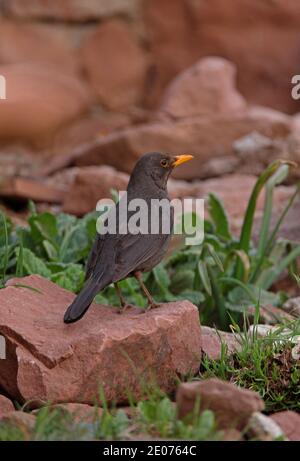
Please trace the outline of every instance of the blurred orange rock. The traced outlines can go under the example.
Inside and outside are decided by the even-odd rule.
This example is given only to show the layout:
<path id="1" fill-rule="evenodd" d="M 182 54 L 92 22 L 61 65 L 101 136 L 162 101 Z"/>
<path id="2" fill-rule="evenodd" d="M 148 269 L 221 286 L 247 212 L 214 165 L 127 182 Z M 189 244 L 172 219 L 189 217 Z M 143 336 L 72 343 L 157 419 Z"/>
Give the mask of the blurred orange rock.
<path id="1" fill-rule="evenodd" d="M 107 17 L 116 14 L 131 16 L 135 13 L 135 10 L 138 0 L 54 0 L 26 0 L 25 4 L 23 0 L 2 0 L 6 12 L 14 17 L 27 19 L 32 18 L 46 20 L 53 19 L 63 21 L 85 21 L 94 20 Z"/>
<path id="2" fill-rule="evenodd" d="M 101 166 L 99 167 L 86 167 L 79 169 L 70 188 L 65 196 L 63 204 L 63 211 L 69 213 L 81 216 L 91 211 L 95 210 L 98 201 L 103 198 L 111 198 L 111 190 L 115 189 L 118 191 L 126 190 L 129 177 L 127 174 L 116 171 L 115 169 L 108 166 Z"/>
<path id="3" fill-rule="evenodd" d="M 38 202 L 55 203 L 59 204 L 62 203 L 65 192 L 64 187 L 59 185 L 55 186 L 41 180 L 23 177 L 13 177 L 5 179 L 0 185 L 0 197 L 4 197 L 17 199 L 24 200 L 32 200 Z"/>
<path id="4" fill-rule="evenodd" d="M 147 69 L 147 61 L 145 53 L 139 45 L 137 40 L 130 28 L 124 21 L 115 19 L 101 24 L 87 39 L 82 48 L 82 62 L 90 82 L 100 102 L 109 109 L 125 109 L 129 106 L 141 101 L 144 88 Z"/>
<path id="5" fill-rule="evenodd" d="M 290 118 L 273 110 L 266 110 L 258 108 L 253 108 L 241 114 L 186 118 L 175 122 L 168 121 L 145 124 L 122 130 L 107 136 L 81 148 L 74 155 L 74 163 L 81 166 L 86 165 L 108 164 L 118 169 L 129 173 L 140 156 L 145 152 L 158 151 L 179 154 L 186 152 L 191 153 L 195 156 L 194 161 L 186 164 L 174 171 L 174 177 L 181 179 L 199 179 L 236 171 L 240 160 L 234 156 L 233 145 L 234 141 L 249 133 L 256 131 L 271 138 L 284 137 L 290 133 Z M 225 164 L 216 165 L 216 159 L 224 160 Z M 267 164 L 271 160 L 268 152 Z"/>
<path id="6" fill-rule="evenodd" d="M 37 62 L 55 66 L 55 70 L 63 70 L 72 74 L 78 69 L 77 61 L 75 54 L 71 48 L 67 46 L 63 40 L 59 40 L 53 32 L 49 30 L 41 24 L 28 22 L 22 23 L 11 20 L 0 20 L 0 64 L 10 64 L 23 62 L 28 63 Z"/>
<path id="7" fill-rule="evenodd" d="M 57 132 L 54 141 L 53 148 L 54 154 L 58 154 L 60 155 L 65 152 L 82 144 L 99 139 L 108 134 L 131 125 L 131 118 L 128 114 L 109 111 L 110 112 L 105 111 L 95 114 L 94 113 L 86 115 L 75 120 Z"/>
<path id="8" fill-rule="evenodd" d="M 0 66 L 0 74 L 6 78 L 7 90 L 7 99 L 0 102 L 0 140 L 8 140 L 17 138 L 35 143 L 47 139 L 60 127 L 85 111 L 89 103 L 89 96 L 85 85 L 77 78 L 41 64 L 34 63 L 28 64 L 20 63 Z"/>
<path id="9" fill-rule="evenodd" d="M 235 78 L 236 70 L 234 65 L 230 62 L 222 58 L 214 57 L 208 57 L 200 60 L 193 66 L 189 68 L 180 74 L 173 80 L 166 90 L 160 110 L 175 118 L 204 115 L 212 115 L 236 113 L 245 110 L 247 105 L 245 100 L 235 88 Z"/>
<path id="10" fill-rule="evenodd" d="M 143 16 L 151 54 L 154 63 L 152 84 L 146 94 L 149 106 L 158 106 L 165 87 L 174 76 L 194 63 L 201 57 L 214 55 L 223 57 L 236 63 L 238 71 L 238 88 L 249 102 L 268 106 L 289 113 L 299 110 L 299 102 L 291 98 L 291 77 L 299 72 L 299 32 L 300 12 L 298 0 L 263 1 L 259 0 L 216 0 L 202 1 L 180 0 L 144 0 L 143 5 Z"/>

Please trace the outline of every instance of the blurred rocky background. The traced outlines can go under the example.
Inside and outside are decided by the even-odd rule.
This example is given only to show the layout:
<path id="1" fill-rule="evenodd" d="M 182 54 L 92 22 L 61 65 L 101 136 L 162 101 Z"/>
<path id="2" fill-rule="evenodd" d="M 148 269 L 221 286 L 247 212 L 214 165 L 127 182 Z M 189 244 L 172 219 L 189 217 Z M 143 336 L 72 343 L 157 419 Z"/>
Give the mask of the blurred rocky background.
<path id="1" fill-rule="evenodd" d="M 31 198 L 42 206 L 81 215 L 93 209 L 98 199 L 110 194 L 110 188 L 124 188 L 133 165 L 142 153 L 154 150 L 176 153 L 193 153 L 196 160 L 179 169 L 170 185 L 172 197 L 203 196 L 209 191 L 220 194 L 238 227 L 257 174 L 275 158 L 285 158 L 296 162 L 300 160 L 300 102 L 291 98 L 292 76 L 300 73 L 300 6 L 297 0 L 168 0 L 0 0 L 0 74 L 6 78 L 7 100 L 0 100 L 0 197 L 3 209 L 18 210 Z M 290 194 L 291 188 L 289 184 L 278 189 L 278 209 Z M 299 178 L 299 168 L 293 168 L 292 183 Z"/>

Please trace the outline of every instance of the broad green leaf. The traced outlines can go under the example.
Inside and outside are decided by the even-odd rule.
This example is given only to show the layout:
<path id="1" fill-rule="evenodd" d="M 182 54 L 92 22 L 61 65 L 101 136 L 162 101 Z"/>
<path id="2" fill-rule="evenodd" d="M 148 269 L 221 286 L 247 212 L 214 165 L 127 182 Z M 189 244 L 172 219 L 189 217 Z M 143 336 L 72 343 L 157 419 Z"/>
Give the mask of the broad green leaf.
<path id="1" fill-rule="evenodd" d="M 208 199 L 208 203 L 209 213 L 214 223 L 216 230 L 216 234 L 222 237 L 227 240 L 229 240 L 232 238 L 229 227 L 229 223 L 227 215 L 223 204 L 221 200 L 217 196 L 210 192 Z"/>
<path id="2" fill-rule="evenodd" d="M 59 285 L 63 288 L 76 293 L 82 288 L 85 276 L 85 274 L 80 265 L 74 264 L 70 264 L 64 272 L 58 272 L 51 275 L 51 280 Z"/>
<path id="3" fill-rule="evenodd" d="M 186 270 L 180 270 L 173 275 L 171 280 L 170 289 L 173 293 L 178 294 L 186 290 L 192 290 L 193 288 L 195 274 L 194 270 L 188 269 L 184 269 Z"/>
<path id="4" fill-rule="evenodd" d="M 56 217 L 52 214 L 48 212 L 44 212 L 44 213 L 32 215 L 28 221 L 30 226 L 33 239 L 37 242 L 41 242 L 44 240 L 48 240 L 54 245 L 56 245 L 56 239 L 58 235 L 58 231 Z"/>
<path id="5" fill-rule="evenodd" d="M 26 248 L 23 248 L 23 267 L 28 275 L 35 274 L 40 275 L 47 278 L 50 278 L 51 274 L 51 272 L 47 267 L 43 260 L 39 258 L 30 250 Z M 17 259 L 18 258 L 20 249 L 18 247 L 16 250 Z"/>
<path id="6" fill-rule="evenodd" d="M 199 291 L 189 290 L 185 290 L 176 296 L 176 300 L 189 300 L 189 301 L 197 306 L 198 306 L 205 301 L 205 297 L 203 293 Z"/>

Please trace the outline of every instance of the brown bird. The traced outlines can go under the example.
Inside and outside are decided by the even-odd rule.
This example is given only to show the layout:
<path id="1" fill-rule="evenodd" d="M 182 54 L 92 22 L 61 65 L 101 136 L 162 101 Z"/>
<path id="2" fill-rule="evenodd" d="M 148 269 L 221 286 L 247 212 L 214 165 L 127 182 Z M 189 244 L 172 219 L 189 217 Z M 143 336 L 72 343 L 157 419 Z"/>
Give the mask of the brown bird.
<path id="1" fill-rule="evenodd" d="M 165 199 L 169 202 L 167 190 L 167 182 L 173 168 L 193 158 L 192 154 L 175 156 L 155 152 L 143 155 L 138 161 L 133 170 L 127 188 L 127 222 L 119 222 L 119 211 L 123 199 L 115 206 L 116 218 L 116 233 L 97 234 L 96 238 L 89 256 L 86 269 L 86 283 L 81 291 L 67 310 L 64 317 L 64 323 L 72 323 L 82 318 L 97 294 L 110 284 L 114 283 L 123 309 L 127 306 L 118 286 L 118 282 L 130 276 L 136 277 L 148 301 L 149 309 L 157 306 L 142 280 L 142 273 L 149 271 L 161 261 L 167 250 L 171 237 L 174 219 L 172 206 L 168 217 L 159 215 L 161 221 L 156 233 L 151 232 L 151 204 L 153 199 L 161 200 Z M 129 228 L 128 233 L 119 232 L 121 227 L 129 223 L 134 213 L 129 210 L 128 206 L 134 199 L 143 199 L 148 206 L 147 210 L 148 216 L 147 228 L 150 233 L 131 233 Z M 163 225 L 164 218 L 169 219 L 169 231 L 165 232 Z"/>

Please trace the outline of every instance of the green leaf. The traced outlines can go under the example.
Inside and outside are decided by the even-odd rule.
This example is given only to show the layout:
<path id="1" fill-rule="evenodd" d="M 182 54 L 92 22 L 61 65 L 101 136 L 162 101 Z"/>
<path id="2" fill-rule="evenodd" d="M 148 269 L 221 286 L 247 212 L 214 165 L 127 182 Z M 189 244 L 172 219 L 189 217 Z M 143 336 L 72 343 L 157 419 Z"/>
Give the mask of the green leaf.
<path id="1" fill-rule="evenodd" d="M 56 217 L 52 214 L 48 212 L 44 212 L 46 213 L 37 214 L 30 216 L 28 221 L 31 229 L 31 233 L 33 238 L 36 242 L 41 242 L 44 240 L 48 240 L 54 245 L 56 245 L 56 240 L 58 233 Z"/>
<path id="2" fill-rule="evenodd" d="M 198 263 L 198 270 L 201 281 L 205 290 L 210 297 L 212 294 L 212 289 L 209 276 L 208 275 L 207 267 L 206 262 L 205 262 L 201 260 Z"/>
<path id="3" fill-rule="evenodd" d="M 40 275 L 47 278 L 50 278 L 51 274 L 51 272 L 47 267 L 43 260 L 39 258 L 30 250 L 26 248 L 23 248 L 23 267 L 28 275 L 35 274 Z M 18 259 L 20 250 L 21 249 L 16 248 L 16 255 Z"/>
<path id="4" fill-rule="evenodd" d="M 234 249 L 229 252 L 226 258 L 224 264 L 225 268 L 225 272 L 228 268 L 229 264 L 234 258 L 238 258 L 241 264 L 242 270 L 243 270 L 242 274 L 242 281 L 246 283 L 248 280 L 251 267 L 251 263 L 249 258 L 245 251 L 241 250 L 238 250 Z"/>
<path id="5" fill-rule="evenodd" d="M 253 189 L 248 204 L 243 223 L 239 243 L 239 249 L 243 250 L 247 255 L 249 250 L 252 232 L 253 222 L 258 198 L 263 188 L 267 182 L 277 171 L 282 165 L 288 164 L 291 162 L 280 160 L 275 160 L 269 167 L 265 169 L 263 173 L 259 176 Z M 235 274 L 236 278 L 241 279 L 242 275 L 242 266 L 240 261 L 238 261 L 236 268 Z"/>
<path id="6" fill-rule="evenodd" d="M 255 305 L 258 303 L 261 305 L 267 305 L 280 306 L 282 301 L 281 299 L 281 295 L 264 290 L 254 285 L 249 284 L 242 286 L 238 286 L 229 292 L 228 297 L 229 302 L 235 305 L 247 306 L 248 307 Z"/>
<path id="7" fill-rule="evenodd" d="M 182 292 L 186 290 L 192 290 L 193 288 L 195 275 L 194 270 L 190 269 L 184 269 L 186 270 L 181 270 L 175 273 L 172 278 L 171 281 L 170 289 L 172 293 L 176 294 L 180 294 Z"/>
<path id="8" fill-rule="evenodd" d="M 1 233 L 3 235 L 4 247 L 3 269 L 2 278 L 4 284 L 8 264 L 9 256 L 8 234 L 8 222 L 6 216 L 2 213 L 0 213 L 2 218 L 3 226 Z"/>
<path id="9" fill-rule="evenodd" d="M 222 273 L 223 271 L 224 273 L 224 269 L 223 264 L 218 254 L 215 250 L 213 246 L 211 244 L 207 244 L 207 242 L 205 245 L 208 250 L 209 253 L 213 259 L 215 263 Z"/>
<path id="10" fill-rule="evenodd" d="M 58 257 L 58 253 L 56 247 L 50 242 L 46 240 L 45 239 L 42 243 L 48 257 L 50 261 L 57 261 Z"/>
<path id="11" fill-rule="evenodd" d="M 205 297 L 203 293 L 199 291 L 189 290 L 185 290 L 176 296 L 177 301 L 178 300 L 189 300 L 189 301 L 197 306 L 198 306 L 204 302 L 205 301 Z"/>
<path id="12" fill-rule="evenodd" d="M 19 242 L 19 250 L 17 259 L 16 272 L 16 276 L 19 277 L 23 277 L 23 241 L 22 230 L 21 228 L 18 232 L 20 244 Z"/>
<path id="13" fill-rule="evenodd" d="M 81 265 L 75 264 L 70 264 L 65 271 L 55 273 L 51 275 L 51 280 L 63 288 L 76 293 L 82 288 L 84 282 L 85 274 L 83 270 Z"/>
<path id="14" fill-rule="evenodd" d="M 210 215 L 214 223 L 216 230 L 216 234 L 222 237 L 226 240 L 230 240 L 232 238 L 229 227 L 229 223 L 225 208 L 221 200 L 217 196 L 210 192 L 208 199 L 208 206 Z"/>

